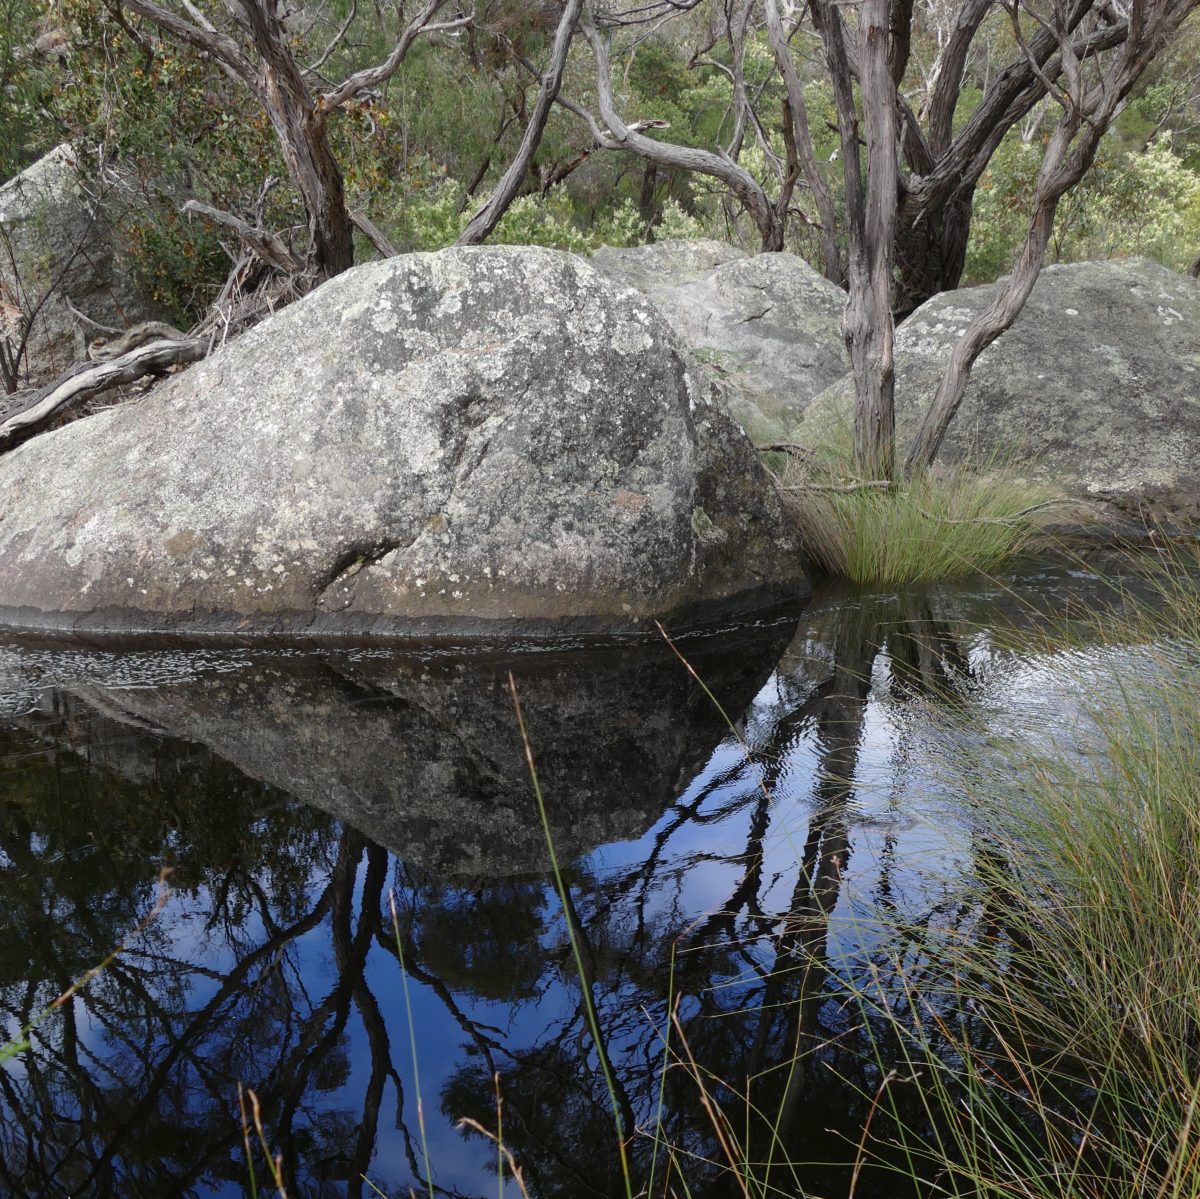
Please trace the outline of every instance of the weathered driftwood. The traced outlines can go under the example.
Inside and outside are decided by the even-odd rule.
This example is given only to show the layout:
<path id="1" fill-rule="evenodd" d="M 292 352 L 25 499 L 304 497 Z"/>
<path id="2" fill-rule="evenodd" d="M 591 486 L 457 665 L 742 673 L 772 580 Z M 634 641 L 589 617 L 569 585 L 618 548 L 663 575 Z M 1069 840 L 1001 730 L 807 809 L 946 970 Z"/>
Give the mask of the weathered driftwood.
<path id="1" fill-rule="evenodd" d="M 783 486 L 782 490 L 787 493 L 800 493 L 817 491 L 821 492 L 850 493 L 866 490 L 879 490 L 888 491 L 894 489 L 896 485 L 893 481 L 872 479 L 842 484 L 808 482 L 796 485 Z"/>
<path id="2" fill-rule="evenodd" d="M 808 459 L 814 456 L 814 449 L 790 442 L 774 442 L 760 445 L 756 447 L 760 453 L 773 452 L 783 452 L 800 459 Z"/>
<path id="3" fill-rule="evenodd" d="M 94 339 L 88 346 L 88 357 L 92 362 L 111 361 L 122 356 L 136 348 L 157 341 L 187 341 L 187 335 L 169 324 L 157 321 L 148 321 L 123 331 L 116 331 L 120 334 L 111 338 L 102 337 Z"/>
<path id="4" fill-rule="evenodd" d="M 161 339 L 135 348 L 120 356 L 107 361 L 80 364 L 54 383 L 32 394 L 27 403 L 0 422 L 0 452 L 11 449 L 43 429 L 50 422 L 88 399 L 120 385 L 134 382 L 148 375 L 160 374 L 173 366 L 198 361 L 207 355 L 210 344 L 207 339 L 165 340 Z"/>

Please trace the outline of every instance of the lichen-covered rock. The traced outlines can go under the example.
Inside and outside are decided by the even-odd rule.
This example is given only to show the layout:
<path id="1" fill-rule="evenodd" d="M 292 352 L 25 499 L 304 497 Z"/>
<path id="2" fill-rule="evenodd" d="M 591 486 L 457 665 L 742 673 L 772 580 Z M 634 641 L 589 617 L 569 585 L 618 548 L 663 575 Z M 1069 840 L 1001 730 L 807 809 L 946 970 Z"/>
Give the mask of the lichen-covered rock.
<path id="1" fill-rule="evenodd" d="M 748 256 L 745 251 L 730 243 L 709 239 L 670 239 L 631 247 L 599 247 L 590 256 L 591 264 L 612 280 L 643 291 L 674 286 L 703 279 L 725 263 L 747 260 Z"/>
<path id="2" fill-rule="evenodd" d="M 164 318 L 166 314 L 145 296 L 122 244 L 119 207 L 109 185 L 98 182 L 85 188 L 72 149 L 63 144 L 0 187 L 0 235 L 6 243 L 0 257 L 0 335 L 19 342 L 23 323 L 33 314 L 23 366 L 22 384 L 38 384 L 54 379 L 74 363 L 86 358 L 86 344 L 97 332 L 84 326 L 70 309 L 72 305 L 95 323 L 118 329 L 147 320 Z"/>
<path id="3" fill-rule="evenodd" d="M 591 261 L 609 277 L 645 292 L 659 308 L 698 360 L 733 387 L 729 408 L 756 445 L 791 440 L 811 398 L 845 374 L 848 365 L 840 323 L 847 295 L 794 254 L 769 253 L 748 257 L 734 247 L 714 241 L 669 241 L 648 246 L 596 251 Z"/>
<path id="4" fill-rule="evenodd" d="M 118 407 L 38 437 L 0 459 L 0 618 L 14 625 L 357 632 L 499 631 L 502 622 L 525 621 L 608 630 L 657 616 L 756 606 L 806 589 L 794 536 L 772 484 L 710 382 L 692 371 L 676 338 L 644 297 L 610 283 L 578 257 L 536 248 L 482 247 L 400 257 L 359 267 L 338 277 L 134 404 Z"/>
<path id="5" fill-rule="evenodd" d="M 1044 269 L 1018 321 L 976 362 L 962 407 L 952 423 L 940 456 L 943 461 L 999 459 L 1035 479 L 1152 515 L 1196 521 L 1200 513 L 1200 283 L 1143 259 L 1050 266 Z M 920 307 L 899 328 L 896 341 L 896 402 L 899 445 L 906 447 L 931 399 L 955 341 L 995 294 L 995 284 L 943 293 Z M 848 420 L 853 405 L 853 383 L 847 378 L 816 399 L 799 437 L 803 441 L 820 441 L 835 423 Z"/>

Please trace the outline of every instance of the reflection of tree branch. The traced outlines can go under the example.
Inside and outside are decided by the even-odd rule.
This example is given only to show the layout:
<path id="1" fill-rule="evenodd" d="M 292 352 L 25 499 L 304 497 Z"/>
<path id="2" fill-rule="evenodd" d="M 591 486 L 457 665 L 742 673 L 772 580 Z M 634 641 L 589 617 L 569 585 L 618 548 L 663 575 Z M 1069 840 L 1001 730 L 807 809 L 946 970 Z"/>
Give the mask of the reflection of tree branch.
<path id="1" fill-rule="evenodd" d="M 371 925 L 351 933 L 352 904 L 358 865 L 365 849 L 364 839 L 356 832 L 345 830 L 342 837 L 337 858 L 326 893 L 330 896 L 330 925 L 338 973 L 337 982 L 323 1002 L 308 1015 L 294 1049 L 285 1060 L 277 1063 L 259 1095 L 269 1119 L 274 1111 L 274 1133 L 284 1159 L 285 1185 L 289 1190 L 296 1190 L 295 1116 L 314 1070 L 324 1061 L 342 1035 L 349 1018 L 353 985 L 362 970 L 370 945 Z"/>
<path id="2" fill-rule="evenodd" d="M 808 1077 L 805 1058 L 815 1046 L 814 1036 L 825 978 L 829 916 L 837 902 L 848 855 L 847 814 L 853 802 L 855 775 L 870 684 L 871 668 L 880 640 L 878 627 L 864 629 L 848 623 L 839 630 L 832 675 L 795 714 L 801 720 L 815 722 L 821 747 L 813 812 L 789 908 L 766 979 L 746 1067 L 747 1085 L 764 1089 L 773 1072 L 767 1070 L 775 1029 L 782 1016 L 788 1034 L 781 1047 L 780 1067 L 784 1072 L 783 1089 L 764 1134 L 771 1139 L 786 1137 L 795 1120 L 800 1096 Z M 794 729 L 798 721 L 794 718 L 784 722 Z M 767 1110 L 761 1100 L 755 1109 Z"/>
<path id="3" fill-rule="evenodd" d="M 566 915 L 581 949 L 579 957 L 584 975 L 579 981 L 581 988 L 585 987 L 594 1000 L 596 970 L 594 951 L 584 925 L 579 919 L 575 904 L 569 887 L 564 886 L 561 890 Z M 613 1067 L 607 1046 L 601 1036 L 593 1039 L 603 1069 L 612 1082 L 620 1112 L 622 1126 L 626 1138 L 632 1136 L 636 1125 L 632 1104 L 619 1076 Z M 596 1011 L 599 1017 L 599 1007 Z"/>
<path id="4" fill-rule="evenodd" d="M 76 1189 L 84 1194 L 108 1168 L 131 1131 L 139 1127 L 154 1109 L 160 1092 L 167 1082 L 178 1060 L 191 1045 L 200 1040 L 230 997 L 237 992 L 255 966 L 275 955 L 277 951 L 320 924 L 330 904 L 331 888 L 327 887 L 309 913 L 238 961 L 221 986 L 164 1057 L 154 1075 L 145 1085 L 140 1100 L 126 1113 L 125 1122 L 115 1129 L 102 1154 Z"/>
<path id="5" fill-rule="evenodd" d="M 361 945 L 361 953 L 356 955 L 352 993 L 366 1032 L 371 1060 L 371 1070 L 362 1103 L 362 1117 L 356 1142 L 350 1157 L 350 1183 L 347 1194 L 353 1199 L 360 1199 L 365 1175 L 373 1153 L 384 1086 L 389 1077 L 396 1087 L 398 1122 L 403 1108 L 403 1085 L 398 1072 L 392 1062 L 389 1036 L 379 1006 L 365 981 L 364 968 L 374 935 L 380 930 L 382 897 L 386 877 L 387 855 L 377 846 L 371 845 L 367 851 L 368 866 L 363 886 L 358 929 L 355 933 L 355 950 Z"/>
<path id="6" fill-rule="evenodd" d="M 744 758 L 709 780 L 687 804 L 676 803 L 668 810 L 674 813 L 673 819 L 656 834 L 652 848 L 642 864 L 627 874 L 612 881 L 604 887 L 603 892 L 611 906 L 640 883 L 642 893 L 639 907 L 644 904 L 646 893 L 671 838 L 689 822 L 704 823 L 701 807 L 717 791 L 730 785 L 744 774 L 748 764 Z M 721 818 L 744 803 L 746 798 L 740 794 L 736 802 L 721 813 Z"/>
<path id="7" fill-rule="evenodd" d="M 691 945 L 701 945 L 721 935 L 734 939 L 736 914 L 744 908 L 750 909 L 752 915 L 762 915 L 758 894 L 762 879 L 763 857 L 763 843 L 770 821 L 770 790 L 764 787 L 759 790 L 758 801 L 752 814 L 746 847 L 741 859 L 745 864 L 745 873 L 728 900 L 704 922 L 696 927 L 688 938 Z"/>
<path id="8" fill-rule="evenodd" d="M 496 1071 L 495 1050 L 503 1051 L 504 1047 L 500 1041 L 486 1036 L 481 1030 L 484 1026 L 467 1016 L 455 999 L 450 989 L 439 979 L 421 966 L 417 946 L 410 935 L 404 945 L 404 967 L 410 976 L 429 988 L 441 1001 L 457 1024 L 469 1037 L 488 1065 L 489 1070 L 493 1075 Z M 376 936 L 377 941 L 387 953 L 398 961 L 398 950 L 390 930 L 385 930 L 381 927 Z M 415 895 L 416 885 L 410 885 L 412 891 Z"/>

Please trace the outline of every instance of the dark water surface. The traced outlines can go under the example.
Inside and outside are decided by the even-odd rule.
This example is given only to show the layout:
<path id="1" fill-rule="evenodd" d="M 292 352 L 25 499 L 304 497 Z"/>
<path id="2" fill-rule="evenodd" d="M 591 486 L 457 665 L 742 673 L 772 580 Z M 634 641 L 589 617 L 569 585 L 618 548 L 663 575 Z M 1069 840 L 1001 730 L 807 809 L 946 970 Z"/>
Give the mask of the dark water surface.
<path id="1" fill-rule="evenodd" d="M 708 1161 L 722 1158 L 698 1084 L 681 1065 L 663 1075 L 663 1035 L 672 1001 L 712 1103 L 725 1107 L 755 1153 L 766 1151 L 749 1107 L 767 1112 L 812 1194 L 846 1195 L 850 1160 L 880 1075 L 830 981 L 844 964 L 871 958 L 871 913 L 884 908 L 916 923 L 935 919 L 974 846 L 966 826 L 946 814 L 941 723 L 973 712 L 995 736 L 1069 717 L 1079 697 L 1059 680 L 1061 661 L 1087 651 L 1055 645 L 1038 610 L 1060 617 L 1097 597 L 1098 581 L 1085 570 L 1030 566 L 1000 580 L 889 595 L 824 593 L 802 614 L 678 646 L 736 725 L 736 734 L 666 644 L 615 651 L 456 655 L 447 651 L 110 650 L 0 642 L 0 1002 L 9 1037 L 125 938 L 154 905 L 160 867 L 174 867 L 167 905 L 101 974 L 35 1028 L 31 1047 L 0 1067 L 0 1193 L 16 1196 L 240 1196 L 250 1191 L 237 1087 L 253 1087 L 292 1197 L 425 1193 L 453 1194 L 499 1195 L 495 1148 L 461 1118 L 495 1130 L 499 1074 L 505 1136 L 534 1196 L 622 1195 L 606 1064 L 625 1126 L 655 1129 L 694 1159 L 693 1194 L 727 1193 Z M 515 673 L 601 1035 L 593 1039 L 507 688 Z M 654 1139 L 640 1135 L 630 1145 L 635 1175 L 645 1182 Z M 866 1175 L 857 1194 L 899 1195 L 896 1184 Z M 402 966 L 388 901 L 395 900 Z"/>

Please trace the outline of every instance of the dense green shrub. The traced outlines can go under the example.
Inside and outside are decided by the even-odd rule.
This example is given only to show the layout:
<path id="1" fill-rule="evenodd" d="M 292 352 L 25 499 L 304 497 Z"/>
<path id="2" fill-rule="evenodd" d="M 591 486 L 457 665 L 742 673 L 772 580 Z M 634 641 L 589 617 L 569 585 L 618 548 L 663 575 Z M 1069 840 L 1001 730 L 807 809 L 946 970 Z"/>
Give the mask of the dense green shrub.
<path id="1" fill-rule="evenodd" d="M 1200 251 L 1200 172 L 1190 168 L 1174 149 L 1169 131 L 1154 138 L 1144 149 L 1123 150 L 1120 133 L 1107 134 L 1093 169 L 1060 204 L 1050 250 L 1055 261 L 1066 262 L 1141 255 L 1177 270 L 1185 270 Z M 1010 134 L 993 159 L 977 190 L 965 282 L 987 282 L 1006 272 L 1025 233 L 1042 150 L 1040 137 L 1029 142 Z"/>

